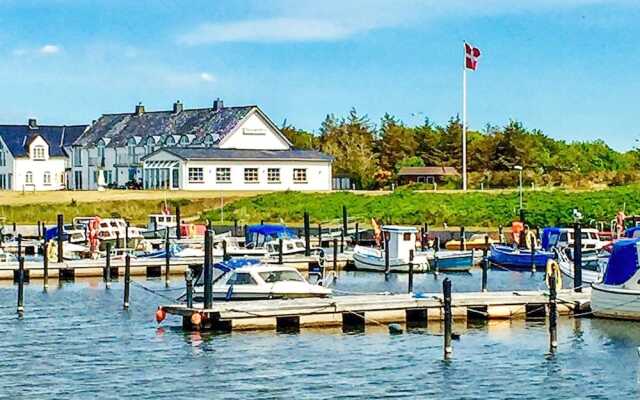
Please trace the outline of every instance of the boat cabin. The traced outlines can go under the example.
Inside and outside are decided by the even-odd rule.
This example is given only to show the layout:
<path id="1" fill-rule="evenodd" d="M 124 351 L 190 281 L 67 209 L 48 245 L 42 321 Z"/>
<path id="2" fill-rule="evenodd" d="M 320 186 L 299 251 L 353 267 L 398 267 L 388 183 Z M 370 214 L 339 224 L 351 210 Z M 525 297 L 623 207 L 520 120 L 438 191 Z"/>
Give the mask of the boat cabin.
<path id="1" fill-rule="evenodd" d="M 573 247 L 575 242 L 574 231 L 572 228 L 564 228 L 551 227 L 543 229 L 542 240 L 542 248 L 548 251 L 553 247 Z M 600 238 L 598 230 L 590 228 L 583 228 L 581 231 L 581 241 L 583 249 L 600 249 L 604 243 Z"/>
<path id="2" fill-rule="evenodd" d="M 147 229 L 151 231 L 161 230 L 167 228 L 173 228 L 177 226 L 177 220 L 175 215 L 165 214 L 149 214 Z"/>
<path id="3" fill-rule="evenodd" d="M 247 226 L 245 233 L 245 246 L 248 248 L 262 248 L 267 242 L 279 239 L 286 239 L 297 238 L 296 233 L 291 229 L 283 225 L 273 224 L 264 224 L 260 225 L 253 225 Z"/>
<path id="4" fill-rule="evenodd" d="M 389 257 L 392 258 L 408 259 L 411 250 L 415 251 L 417 230 L 415 227 L 405 226 L 398 226 L 388 225 L 381 228 L 385 242 L 388 243 L 389 249 Z"/>

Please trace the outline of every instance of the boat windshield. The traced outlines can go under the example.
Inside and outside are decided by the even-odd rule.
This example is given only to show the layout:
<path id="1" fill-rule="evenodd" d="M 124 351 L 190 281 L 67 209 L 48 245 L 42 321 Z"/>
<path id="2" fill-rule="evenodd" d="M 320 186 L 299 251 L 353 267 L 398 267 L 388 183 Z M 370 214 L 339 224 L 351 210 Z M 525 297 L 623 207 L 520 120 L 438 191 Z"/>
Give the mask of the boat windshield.
<path id="1" fill-rule="evenodd" d="M 289 281 L 300 282 L 304 282 L 304 280 L 300 274 L 296 271 L 289 271 L 283 270 L 285 271 L 280 271 L 260 272 L 259 275 L 265 282 L 270 283 Z"/>

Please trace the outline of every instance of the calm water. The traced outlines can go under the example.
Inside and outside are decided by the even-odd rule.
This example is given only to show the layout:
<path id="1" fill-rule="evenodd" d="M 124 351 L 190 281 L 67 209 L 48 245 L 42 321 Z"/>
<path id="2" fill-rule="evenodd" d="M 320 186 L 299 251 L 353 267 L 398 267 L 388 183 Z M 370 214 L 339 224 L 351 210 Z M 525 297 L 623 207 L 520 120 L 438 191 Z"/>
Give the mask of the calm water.
<path id="1" fill-rule="evenodd" d="M 389 335 L 385 328 L 367 327 L 366 333 L 346 334 L 339 329 L 303 330 L 296 334 L 256 332 L 209 335 L 181 332 L 179 318 L 170 318 L 159 328 L 153 319 L 156 306 L 165 300 L 132 285 L 132 308 L 127 312 L 121 311 L 122 288 L 117 282 L 107 291 L 98 279 L 60 285 L 54 280 L 48 293 L 42 293 L 41 282 L 33 281 L 26 289 L 26 317 L 19 321 L 15 315 L 16 288 L 6 285 L 0 288 L 0 342 L 2 361 L 0 365 L 0 398 L 58 399 L 63 398 L 221 398 L 408 398 L 609 398 L 638 397 L 640 324 L 599 320 L 561 318 L 559 329 L 559 351 L 555 357 L 547 356 L 548 338 L 545 322 L 503 321 L 471 326 L 457 325 L 453 328 L 462 334 L 460 341 L 455 341 L 453 360 L 442 362 L 442 340 L 439 323 L 400 335 Z M 392 276 L 387 283 L 381 274 L 341 273 L 337 288 L 348 291 L 406 291 L 406 275 Z M 542 274 L 491 272 L 489 282 L 490 289 L 522 289 L 543 287 Z M 478 290 L 480 283 L 479 272 L 471 275 L 451 275 L 454 291 Z M 417 275 L 416 290 L 440 291 L 443 276 Z M 161 281 L 137 281 L 155 289 L 165 288 Z M 182 284 L 174 280 L 174 289 Z M 174 296 L 178 291 L 162 293 Z"/>

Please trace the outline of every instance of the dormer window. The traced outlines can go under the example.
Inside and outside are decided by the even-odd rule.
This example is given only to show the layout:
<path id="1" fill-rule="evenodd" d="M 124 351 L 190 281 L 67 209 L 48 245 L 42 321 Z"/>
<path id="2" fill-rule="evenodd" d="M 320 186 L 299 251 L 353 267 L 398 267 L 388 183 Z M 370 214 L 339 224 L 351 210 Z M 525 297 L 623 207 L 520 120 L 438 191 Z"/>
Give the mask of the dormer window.
<path id="1" fill-rule="evenodd" d="M 45 151 L 45 147 L 40 145 L 38 145 L 33 147 L 33 159 L 36 160 L 45 160 L 46 155 Z"/>
<path id="2" fill-rule="evenodd" d="M 212 147 L 214 143 L 214 139 L 212 135 L 206 135 L 204 139 L 204 143 L 205 147 Z"/>
<path id="3" fill-rule="evenodd" d="M 145 143 L 145 153 L 147 154 L 151 154 L 155 149 L 155 141 L 153 137 L 148 137 Z"/>
<path id="4" fill-rule="evenodd" d="M 180 137 L 179 144 L 181 146 L 188 146 L 189 142 L 189 138 L 185 135 L 183 135 Z"/>
<path id="5" fill-rule="evenodd" d="M 164 142 L 164 145 L 169 147 L 170 146 L 175 146 L 175 140 L 173 136 L 169 135 L 170 136 L 167 136 Z"/>

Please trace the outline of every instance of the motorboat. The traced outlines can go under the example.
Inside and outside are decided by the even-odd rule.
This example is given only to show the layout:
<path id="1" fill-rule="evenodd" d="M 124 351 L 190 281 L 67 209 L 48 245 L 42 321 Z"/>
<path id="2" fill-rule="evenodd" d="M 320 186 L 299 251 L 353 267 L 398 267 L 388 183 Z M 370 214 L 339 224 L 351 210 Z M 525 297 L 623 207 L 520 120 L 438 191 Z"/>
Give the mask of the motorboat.
<path id="1" fill-rule="evenodd" d="M 227 261 L 217 263 L 213 265 L 216 272 L 213 277 L 212 290 L 213 300 L 253 300 L 286 299 L 316 297 L 329 297 L 332 293 L 332 289 L 323 286 L 311 284 L 294 268 L 289 266 L 262 264 L 259 260 L 250 258 L 234 258 Z M 201 272 L 194 287 L 194 302 L 204 302 L 204 274 Z M 180 298 L 184 299 L 185 295 Z"/>
<path id="2" fill-rule="evenodd" d="M 446 242 L 445 247 L 448 250 L 488 250 L 492 243 L 493 244 L 497 242 L 490 237 L 487 239 L 485 234 L 472 234 L 467 240 L 465 237 L 464 246 L 462 246 L 461 240 L 450 240 Z"/>
<path id="3" fill-rule="evenodd" d="M 476 254 L 481 254 L 481 252 L 476 252 L 475 250 L 463 251 L 456 251 L 450 250 L 436 251 L 430 250 L 425 253 L 430 264 L 431 270 L 439 272 L 468 272 L 473 266 L 475 262 Z"/>
<path id="4" fill-rule="evenodd" d="M 97 237 L 98 237 L 100 250 L 105 251 L 107 243 L 111 243 L 113 248 L 118 247 L 123 247 L 136 248 L 142 239 L 144 239 L 141 228 L 130 226 L 127 229 L 127 225 L 123 218 L 106 218 L 98 220 Z M 125 247 L 125 238 L 129 240 Z"/>
<path id="5" fill-rule="evenodd" d="M 592 283 L 601 282 L 606 265 L 606 262 L 603 266 L 602 259 L 594 252 L 590 252 L 582 255 L 582 268 L 581 275 L 583 283 Z M 568 248 L 556 248 L 556 258 L 561 272 L 566 276 L 572 279 L 574 279 L 575 270 L 574 253 L 572 249 Z"/>
<path id="6" fill-rule="evenodd" d="M 591 301 L 591 308 L 594 316 L 599 317 L 636 320 L 640 320 L 640 237 L 631 239 L 621 239 L 614 242 L 611 255 L 601 283 L 592 284 Z"/>
<path id="7" fill-rule="evenodd" d="M 416 251 L 416 238 L 417 230 L 415 227 L 403 226 L 383 226 L 381 229 L 385 238 L 384 242 L 388 247 L 389 257 L 388 261 L 389 265 L 389 272 L 409 272 L 409 266 L 410 252 L 414 251 L 415 256 L 412 262 L 414 272 L 425 272 L 429 270 L 429 263 L 426 255 Z M 385 272 L 386 268 L 385 250 L 381 249 L 356 245 L 353 251 L 353 258 L 355 269 L 362 270 Z"/>
<path id="8" fill-rule="evenodd" d="M 146 238 L 165 238 L 168 230 L 171 237 L 175 237 L 176 235 L 177 220 L 175 215 L 173 215 L 166 213 L 162 213 L 160 214 L 150 214 L 148 217 L 147 230 L 142 235 Z"/>
<path id="9" fill-rule="evenodd" d="M 493 244 L 490 248 L 490 253 L 489 260 L 491 264 L 507 269 L 518 270 L 531 270 L 533 264 L 537 269 L 545 269 L 548 259 L 553 259 L 555 255 L 554 252 L 537 249 L 532 252 L 531 250 L 518 248 L 500 244 Z"/>
<path id="10" fill-rule="evenodd" d="M 85 226 L 82 225 L 70 224 L 63 225 L 62 240 L 66 242 L 73 243 L 85 243 L 87 238 Z M 58 228 L 59 227 L 55 226 L 50 228 L 45 229 L 44 236 L 44 240 L 49 241 L 56 240 L 58 236 Z"/>
<path id="11" fill-rule="evenodd" d="M 304 239 L 298 237 L 295 231 L 283 225 L 275 224 L 248 225 L 245 232 L 245 244 L 244 249 L 254 251 L 262 249 L 264 251 L 263 255 L 267 255 L 274 256 L 279 254 L 280 240 L 282 240 L 282 255 L 304 254 L 306 249 L 305 243 Z M 320 252 L 319 248 L 309 249 L 314 253 Z M 235 249 L 235 253 L 239 253 L 241 249 Z M 234 250 L 231 250 L 230 254 L 234 254 Z"/>
<path id="12" fill-rule="evenodd" d="M 574 229 L 570 228 L 548 227 L 543 229 L 541 241 L 542 249 L 549 251 L 554 247 L 566 248 L 567 247 L 572 248 L 575 244 Z M 581 228 L 581 246 L 584 251 L 595 250 L 599 250 L 610 242 L 601 239 L 598 229 L 587 228 Z"/>

